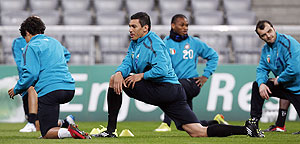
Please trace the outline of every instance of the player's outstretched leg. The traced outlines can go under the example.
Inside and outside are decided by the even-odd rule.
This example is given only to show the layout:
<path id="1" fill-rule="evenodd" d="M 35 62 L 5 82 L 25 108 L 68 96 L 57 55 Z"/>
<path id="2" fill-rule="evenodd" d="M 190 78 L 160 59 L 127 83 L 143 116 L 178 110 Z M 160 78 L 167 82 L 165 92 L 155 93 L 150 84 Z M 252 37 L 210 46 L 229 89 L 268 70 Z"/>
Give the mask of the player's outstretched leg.
<path id="1" fill-rule="evenodd" d="M 220 124 L 211 125 L 207 127 L 204 127 L 202 126 L 198 123 L 192 123 L 183 125 L 182 128 L 192 137 L 225 137 L 233 135 L 247 135 L 251 137 L 264 137 L 264 135 L 262 131 L 257 128 L 256 122 L 250 119 L 246 121 L 245 126 L 239 126 Z"/>

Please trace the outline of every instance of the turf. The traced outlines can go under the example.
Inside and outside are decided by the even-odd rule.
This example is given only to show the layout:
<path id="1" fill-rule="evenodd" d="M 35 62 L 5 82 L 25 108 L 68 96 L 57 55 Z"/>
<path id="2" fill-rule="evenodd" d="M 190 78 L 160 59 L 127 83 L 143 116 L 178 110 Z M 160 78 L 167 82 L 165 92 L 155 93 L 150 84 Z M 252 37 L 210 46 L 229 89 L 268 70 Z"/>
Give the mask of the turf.
<path id="1" fill-rule="evenodd" d="M 189 137 L 187 133 L 181 131 L 175 130 L 176 128 L 172 125 L 172 132 L 152 132 L 161 122 L 120 122 L 118 125 L 118 133 L 119 135 L 122 129 L 129 129 L 136 136 L 132 137 L 106 138 L 94 138 L 90 140 L 82 140 L 69 138 L 52 140 L 46 139 L 38 139 L 40 132 L 28 133 L 19 133 L 18 130 L 24 126 L 24 123 L 0 123 L 0 144 L 37 144 L 64 143 L 64 144 L 68 143 L 73 144 L 98 143 L 128 143 L 132 144 L 136 143 L 143 144 L 158 144 L 156 143 L 165 144 L 163 143 L 172 144 L 180 144 L 217 143 L 221 144 L 228 143 L 233 144 L 237 144 L 270 143 L 282 143 L 287 144 L 300 143 L 300 135 L 293 135 L 290 133 L 300 130 L 300 122 L 287 122 L 286 125 L 288 131 L 284 133 L 274 132 L 265 133 L 266 137 L 264 138 L 253 138 L 242 135 L 238 136 L 233 136 L 221 138 L 193 138 Z M 107 122 L 78 122 L 79 128 L 89 133 L 93 127 L 99 127 L 100 124 L 105 126 Z M 260 123 L 261 128 L 266 128 L 272 123 Z M 229 122 L 232 124 L 239 125 L 243 125 L 245 122 Z"/>

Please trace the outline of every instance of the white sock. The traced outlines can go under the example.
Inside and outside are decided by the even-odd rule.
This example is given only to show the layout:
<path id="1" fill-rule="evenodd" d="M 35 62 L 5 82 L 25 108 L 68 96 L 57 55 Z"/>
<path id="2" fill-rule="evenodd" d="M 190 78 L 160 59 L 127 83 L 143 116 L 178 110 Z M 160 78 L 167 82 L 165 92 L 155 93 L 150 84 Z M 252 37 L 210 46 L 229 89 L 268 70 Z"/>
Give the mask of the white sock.
<path id="1" fill-rule="evenodd" d="M 67 130 L 69 129 L 64 128 L 60 128 L 58 132 L 58 137 L 61 139 L 69 137 L 72 137 L 69 131 Z"/>

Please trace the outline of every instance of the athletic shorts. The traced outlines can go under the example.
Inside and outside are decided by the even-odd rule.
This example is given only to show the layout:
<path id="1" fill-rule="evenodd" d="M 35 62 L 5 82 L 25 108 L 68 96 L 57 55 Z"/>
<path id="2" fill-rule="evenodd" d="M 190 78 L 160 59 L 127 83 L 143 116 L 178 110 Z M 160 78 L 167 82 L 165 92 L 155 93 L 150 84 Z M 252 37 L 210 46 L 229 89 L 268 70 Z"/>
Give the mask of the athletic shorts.
<path id="1" fill-rule="evenodd" d="M 188 100 L 190 100 L 197 96 L 200 92 L 200 88 L 201 87 L 197 86 L 195 79 L 191 78 L 189 79 L 179 79 L 179 81 L 183 87 L 184 89 Z"/>
<path id="2" fill-rule="evenodd" d="M 142 80 L 136 83 L 134 89 L 130 88 L 127 88 L 123 87 L 124 92 L 130 97 L 146 103 L 154 105 L 159 106 L 162 110 L 166 114 L 174 121 L 177 128 L 177 129 L 182 130 L 182 125 L 192 123 L 199 123 L 199 121 L 196 116 L 192 111 L 187 103 L 186 99 L 186 95 L 182 86 L 179 84 L 164 83 L 164 82 L 159 83 L 146 80 Z"/>
<path id="3" fill-rule="evenodd" d="M 54 127 L 57 127 L 58 125 L 57 123 L 59 118 L 60 104 L 63 104 L 71 101 L 74 96 L 75 90 L 55 90 L 57 91 L 53 91 L 45 95 L 38 98 L 38 118 L 39 120 L 41 133 L 43 137 L 47 134 L 48 130 Z"/>

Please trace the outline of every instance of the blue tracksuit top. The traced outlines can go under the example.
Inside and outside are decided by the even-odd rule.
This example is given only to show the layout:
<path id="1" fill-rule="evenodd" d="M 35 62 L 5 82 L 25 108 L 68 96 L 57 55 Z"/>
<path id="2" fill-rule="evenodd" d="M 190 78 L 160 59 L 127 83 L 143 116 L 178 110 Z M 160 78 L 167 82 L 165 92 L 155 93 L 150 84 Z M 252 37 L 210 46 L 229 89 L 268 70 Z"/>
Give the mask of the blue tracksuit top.
<path id="1" fill-rule="evenodd" d="M 177 42 L 171 39 L 170 36 L 166 36 L 164 40 L 165 43 L 167 48 L 169 49 L 169 53 L 171 58 L 173 67 L 175 70 L 175 72 L 179 79 L 182 79 L 198 77 L 197 66 L 198 60 L 198 56 L 202 57 L 202 58 L 207 60 L 206 66 L 204 70 L 203 76 L 209 78 L 213 73 L 216 69 L 218 62 L 218 55 L 216 51 L 207 45 L 198 38 L 189 36 L 188 38 L 180 42 Z"/>
<path id="2" fill-rule="evenodd" d="M 276 32 L 277 37 L 276 40 L 272 46 L 265 44 L 262 49 L 262 52 L 260 60 L 259 65 L 257 68 L 256 81 L 257 81 L 259 86 L 263 83 L 267 83 L 269 73 L 271 70 L 276 77 L 278 76 L 278 83 L 280 83 L 285 88 L 291 91 L 295 94 L 300 94 L 300 44 L 292 37 L 288 35 L 283 34 Z"/>
<path id="3" fill-rule="evenodd" d="M 12 50 L 14 59 L 16 63 L 19 77 L 20 78 L 23 72 L 22 71 L 22 67 L 21 62 L 23 59 L 22 55 L 23 51 L 24 48 L 27 44 L 26 40 L 21 36 L 22 37 L 19 37 L 15 39 L 14 40 L 12 44 Z M 70 59 L 71 55 L 69 51 L 64 47 L 64 53 L 66 60 L 67 64 Z"/>
<path id="4" fill-rule="evenodd" d="M 19 37 L 15 39 L 14 40 L 12 44 L 12 51 L 14 59 L 16 63 L 19 76 L 19 80 L 20 79 L 23 72 L 22 69 L 21 60 L 22 62 L 22 56 L 23 50 L 27 43 L 25 39 L 23 37 Z"/>
<path id="5" fill-rule="evenodd" d="M 131 73 L 144 73 L 144 80 L 150 80 L 154 82 L 167 82 L 175 84 L 180 84 L 172 66 L 171 61 L 165 45 L 161 38 L 151 31 L 150 31 L 144 36 L 135 41 L 131 40 L 128 50 L 128 52 L 121 65 L 117 68 L 116 72 L 121 71 L 123 78 L 127 77 Z"/>
<path id="6" fill-rule="evenodd" d="M 71 76 L 70 72 L 68 70 L 67 62 L 67 58 L 71 58 L 68 54 L 66 59 L 65 54 L 65 48 L 58 41 L 53 38 L 40 34 L 33 37 L 30 41 L 25 47 L 23 51 L 23 59 L 21 62 L 23 73 L 14 88 L 15 95 L 21 93 L 27 90 L 30 86 L 34 86 L 37 92 L 39 97 L 43 96 L 48 93 L 57 90 L 75 90 L 75 84 L 74 80 Z"/>
<path id="7" fill-rule="evenodd" d="M 20 80 L 22 75 L 23 74 L 22 67 L 23 56 L 22 56 L 24 48 L 27 44 L 26 40 L 21 36 L 15 39 L 14 40 L 12 44 L 12 51 L 14 59 L 16 63 L 19 77 Z M 67 63 L 70 59 L 70 55 L 71 56 L 70 52 L 64 47 L 64 53 Z M 24 93 L 22 93 L 22 97 L 23 96 L 27 94 L 27 91 L 24 91 Z"/>

